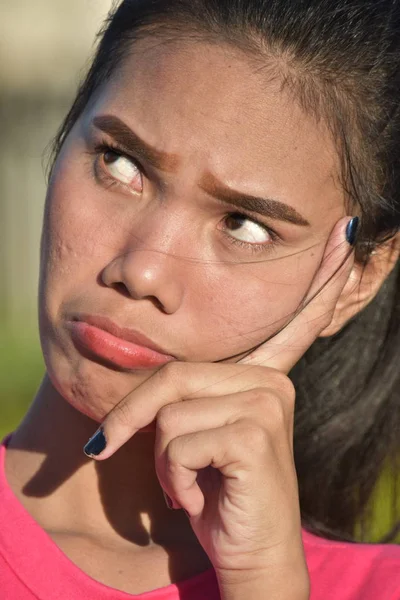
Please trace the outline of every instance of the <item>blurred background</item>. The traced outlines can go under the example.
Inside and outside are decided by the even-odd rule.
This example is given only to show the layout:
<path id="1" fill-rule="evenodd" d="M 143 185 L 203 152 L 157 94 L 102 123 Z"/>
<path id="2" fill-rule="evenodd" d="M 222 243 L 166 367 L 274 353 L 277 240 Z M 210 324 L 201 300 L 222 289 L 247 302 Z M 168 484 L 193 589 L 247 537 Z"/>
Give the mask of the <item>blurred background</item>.
<path id="1" fill-rule="evenodd" d="M 36 303 L 41 221 L 46 187 L 45 170 L 48 159 L 48 147 L 74 96 L 78 84 L 93 52 L 95 35 L 112 5 L 111 0 L 0 0 L 0 117 L 2 138 L 0 146 L 0 437 L 10 432 L 16 427 L 36 392 L 44 371 L 37 332 Z M 374 528 L 373 539 L 379 539 L 387 529 L 392 509 L 391 481 L 385 474 L 374 498 Z"/>
<path id="2" fill-rule="evenodd" d="M 18 423 L 35 393 L 44 371 L 37 334 L 36 303 L 41 221 L 46 187 L 45 171 L 48 155 L 47 149 L 74 96 L 77 85 L 93 52 L 95 35 L 112 4 L 110 0 L 0 0 L 0 118 L 2 139 L 0 146 L 0 436 L 10 432 Z"/>

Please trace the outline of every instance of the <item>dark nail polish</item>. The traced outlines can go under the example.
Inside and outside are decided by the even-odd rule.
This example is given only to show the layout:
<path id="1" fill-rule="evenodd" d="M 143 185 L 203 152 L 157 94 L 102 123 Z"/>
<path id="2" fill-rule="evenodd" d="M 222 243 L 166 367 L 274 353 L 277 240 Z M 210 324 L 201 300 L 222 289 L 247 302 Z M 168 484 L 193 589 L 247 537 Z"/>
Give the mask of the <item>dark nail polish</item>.
<path id="1" fill-rule="evenodd" d="M 356 241 L 357 233 L 359 225 L 359 217 L 354 217 L 348 224 L 346 230 L 346 239 L 350 246 L 354 246 L 354 245 Z"/>
<path id="2" fill-rule="evenodd" d="M 102 428 L 100 428 L 84 447 L 84 452 L 89 458 L 100 455 L 106 447 L 107 442 Z"/>
<path id="3" fill-rule="evenodd" d="M 189 513 L 189 512 L 184 509 L 183 509 L 185 514 L 190 521 L 191 517 Z"/>
<path id="4" fill-rule="evenodd" d="M 164 496 L 167 507 L 171 510 L 173 509 L 173 502 L 171 498 L 167 495 L 165 491 L 163 491 Z"/>

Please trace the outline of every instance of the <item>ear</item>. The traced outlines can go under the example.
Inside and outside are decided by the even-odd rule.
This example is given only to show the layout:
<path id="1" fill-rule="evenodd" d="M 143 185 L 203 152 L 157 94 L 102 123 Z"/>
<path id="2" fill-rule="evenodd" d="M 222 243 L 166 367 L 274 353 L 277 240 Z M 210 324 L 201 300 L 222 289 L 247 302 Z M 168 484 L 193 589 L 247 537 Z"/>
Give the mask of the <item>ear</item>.
<path id="1" fill-rule="evenodd" d="M 321 332 L 320 337 L 329 337 L 339 332 L 354 316 L 360 312 L 374 299 L 382 285 L 393 269 L 399 258 L 400 252 L 400 233 L 376 248 L 369 257 L 367 264 L 355 263 L 348 280 L 338 300 L 330 325 Z"/>

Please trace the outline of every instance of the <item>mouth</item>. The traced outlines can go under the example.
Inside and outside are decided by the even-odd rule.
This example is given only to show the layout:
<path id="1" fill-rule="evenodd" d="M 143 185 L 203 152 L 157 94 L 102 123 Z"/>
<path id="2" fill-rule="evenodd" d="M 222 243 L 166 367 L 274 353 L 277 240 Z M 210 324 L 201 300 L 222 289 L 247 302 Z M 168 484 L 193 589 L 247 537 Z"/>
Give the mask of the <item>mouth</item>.
<path id="1" fill-rule="evenodd" d="M 158 346 L 144 335 L 132 329 L 122 328 L 106 317 L 86 315 L 80 315 L 67 322 L 71 334 L 73 343 L 79 352 L 87 357 L 110 365 L 120 370 L 153 369 L 164 365 L 177 359 Z"/>

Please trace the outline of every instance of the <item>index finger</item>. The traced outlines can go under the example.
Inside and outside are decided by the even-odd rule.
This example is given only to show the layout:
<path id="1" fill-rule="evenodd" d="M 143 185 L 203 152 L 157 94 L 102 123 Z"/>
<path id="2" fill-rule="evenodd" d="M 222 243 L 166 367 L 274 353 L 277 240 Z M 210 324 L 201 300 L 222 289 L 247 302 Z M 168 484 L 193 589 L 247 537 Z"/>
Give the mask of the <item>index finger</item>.
<path id="1" fill-rule="evenodd" d="M 354 262 L 354 251 L 347 239 L 347 228 L 353 220 L 347 217 L 340 220 L 335 226 L 328 240 L 320 266 L 313 280 L 307 295 L 293 319 L 279 332 L 256 350 L 238 362 L 245 364 L 265 366 L 279 370 L 287 374 L 299 360 L 320 334 L 331 322 L 336 304 L 351 272 Z M 358 221 L 354 221 L 353 226 L 357 224 Z"/>

